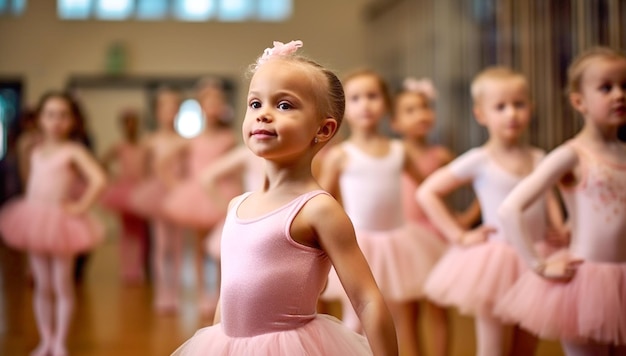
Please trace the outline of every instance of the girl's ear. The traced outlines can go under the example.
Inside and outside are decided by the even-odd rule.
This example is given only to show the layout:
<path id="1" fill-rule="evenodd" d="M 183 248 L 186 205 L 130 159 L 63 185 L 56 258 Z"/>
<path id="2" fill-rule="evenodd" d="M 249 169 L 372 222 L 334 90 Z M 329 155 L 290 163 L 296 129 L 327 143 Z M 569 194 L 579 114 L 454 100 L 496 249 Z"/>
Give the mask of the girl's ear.
<path id="1" fill-rule="evenodd" d="M 336 132 L 338 128 L 338 123 L 336 119 L 332 118 L 327 118 L 322 121 L 320 126 L 317 132 L 315 137 L 317 141 L 323 143 L 329 141 L 333 137 Z"/>
<path id="2" fill-rule="evenodd" d="M 476 120 L 480 125 L 485 126 L 486 124 L 481 107 L 477 104 L 476 103 L 473 107 L 473 113 Z"/>
<path id="3" fill-rule="evenodd" d="M 569 97 L 571 105 L 575 108 L 574 109 L 583 114 L 584 114 L 585 110 L 585 107 L 583 103 L 583 98 L 581 94 L 577 92 L 572 92 L 574 93 L 570 93 Z"/>

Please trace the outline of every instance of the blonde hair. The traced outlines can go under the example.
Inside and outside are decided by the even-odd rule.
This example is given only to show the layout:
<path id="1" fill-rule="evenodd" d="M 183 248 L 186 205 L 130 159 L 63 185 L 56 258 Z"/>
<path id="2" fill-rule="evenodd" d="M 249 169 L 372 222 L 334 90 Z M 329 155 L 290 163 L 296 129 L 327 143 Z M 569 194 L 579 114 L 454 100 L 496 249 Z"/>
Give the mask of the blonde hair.
<path id="1" fill-rule="evenodd" d="M 483 94 L 486 82 L 494 81 L 517 80 L 521 83 L 528 89 L 528 83 L 524 75 L 510 68 L 502 66 L 496 66 L 492 67 L 489 67 L 483 70 L 476 75 L 471 84 L 471 95 L 474 103 L 477 103 Z"/>
<path id="2" fill-rule="evenodd" d="M 568 81 L 567 88 L 568 94 L 579 92 L 583 75 L 589 64 L 592 60 L 596 59 L 617 60 L 621 59 L 626 61 L 626 55 L 620 51 L 607 47 L 593 47 L 578 55 L 570 65 L 567 72 Z"/>
<path id="3" fill-rule="evenodd" d="M 303 56 L 291 53 L 271 58 L 262 63 L 266 63 L 270 61 L 279 60 L 301 65 L 316 73 L 319 78 L 312 79 L 311 82 L 314 89 L 314 95 L 316 99 L 320 113 L 325 118 L 334 118 L 337 122 L 338 128 L 340 127 L 343 120 L 345 109 L 345 98 L 342 83 L 333 72 L 314 61 Z M 250 73 L 254 74 L 262 65 L 259 60 L 250 66 Z M 323 83 L 323 86 L 316 83 Z"/>
<path id="4" fill-rule="evenodd" d="M 392 100 L 388 88 L 388 86 L 385 80 L 380 74 L 373 70 L 366 68 L 360 68 L 353 71 L 344 76 L 343 80 L 344 86 L 350 81 L 359 77 L 367 76 L 371 77 L 375 79 L 383 96 L 383 99 L 387 110 L 392 110 Z"/>

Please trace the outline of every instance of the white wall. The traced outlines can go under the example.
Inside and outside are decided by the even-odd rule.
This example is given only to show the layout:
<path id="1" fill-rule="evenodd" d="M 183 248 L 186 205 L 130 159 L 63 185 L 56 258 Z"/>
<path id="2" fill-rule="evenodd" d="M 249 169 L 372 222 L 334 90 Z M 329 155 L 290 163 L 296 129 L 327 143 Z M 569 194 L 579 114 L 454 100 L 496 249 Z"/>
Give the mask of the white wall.
<path id="1" fill-rule="evenodd" d="M 155 22 L 126 21 L 122 22 L 88 21 L 63 21 L 58 19 L 56 13 L 56 0 L 30 0 L 25 14 L 18 18 L 0 18 L 0 76 L 21 76 L 26 84 L 26 101 L 32 105 L 45 90 L 63 87 L 71 74 L 99 74 L 104 72 L 108 47 L 116 41 L 124 41 L 128 54 L 128 74 L 188 75 L 223 74 L 239 81 L 238 110 L 240 114 L 247 82 L 243 75 L 244 71 L 273 40 L 287 41 L 293 39 L 304 40 L 304 53 L 335 70 L 341 71 L 364 64 L 365 25 L 362 20 L 362 9 L 367 0 L 336 1 L 332 0 L 294 0 L 294 15 L 289 21 L 282 23 L 261 23 L 257 22 L 237 23 L 185 23 L 173 21 Z M 91 106 L 89 110 L 91 117 L 98 108 Z"/>

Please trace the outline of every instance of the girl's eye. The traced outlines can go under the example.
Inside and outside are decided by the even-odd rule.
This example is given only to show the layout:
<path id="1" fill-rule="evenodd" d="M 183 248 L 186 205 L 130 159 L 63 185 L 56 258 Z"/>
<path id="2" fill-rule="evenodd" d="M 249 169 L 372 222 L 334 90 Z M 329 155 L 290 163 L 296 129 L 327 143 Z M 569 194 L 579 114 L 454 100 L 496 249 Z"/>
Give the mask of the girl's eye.
<path id="1" fill-rule="evenodd" d="M 282 102 L 277 105 L 278 109 L 283 110 L 288 110 L 292 108 L 293 108 L 292 105 L 286 102 Z"/>
<path id="2" fill-rule="evenodd" d="M 517 102 L 516 101 L 515 106 L 518 109 L 522 109 L 526 107 L 526 103 L 524 102 Z"/>
<path id="3" fill-rule="evenodd" d="M 607 84 L 605 84 L 603 85 L 599 88 L 601 92 L 602 92 L 606 93 L 611 91 L 611 85 Z"/>
<path id="4" fill-rule="evenodd" d="M 496 109 L 497 111 L 501 111 L 505 109 L 505 105 L 503 104 L 499 104 L 496 107 Z"/>
<path id="5" fill-rule="evenodd" d="M 252 101 L 253 102 L 250 102 L 249 106 L 251 107 L 249 108 L 257 109 L 261 108 L 261 103 L 258 101 Z"/>

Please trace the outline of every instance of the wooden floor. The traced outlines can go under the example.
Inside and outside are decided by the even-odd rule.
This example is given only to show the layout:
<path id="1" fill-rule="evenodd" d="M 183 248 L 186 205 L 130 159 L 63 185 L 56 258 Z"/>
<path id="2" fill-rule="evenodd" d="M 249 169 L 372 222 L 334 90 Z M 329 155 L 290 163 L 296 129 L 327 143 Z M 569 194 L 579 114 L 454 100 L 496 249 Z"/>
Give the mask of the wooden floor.
<path id="1" fill-rule="evenodd" d="M 207 324 L 209 320 L 201 320 L 196 314 L 195 292 L 190 284 L 193 278 L 185 278 L 187 281 L 181 311 L 177 316 L 156 316 L 151 309 L 151 290 L 149 286 L 125 287 L 119 281 L 117 246 L 115 239 L 110 239 L 93 254 L 89 264 L 86 281 L 77 290 L 77 307 L 69 341 L 70 355 L 98 356 L 103 355 L 168 355 L 199 328 Z M 38 339 L 31 303 L 31 290 L 24 267 L 24 257 L 0 246 L 2 289 L 0 296 L 0 355 L 15 356 L 25 355 L 37 345 Z M 474 333 L 471 319 L 462 317 L 453 312 L 453 356 L 468 356 L 474 354 Z M 537 356 L 562 355 L 559 345 L 553 342 L 541 342 Z M 427 321 L 423 321 L 426 343 L 428 347 Z M 192 267 L 188 266 L 184 270 L 189 276 Z"/>

